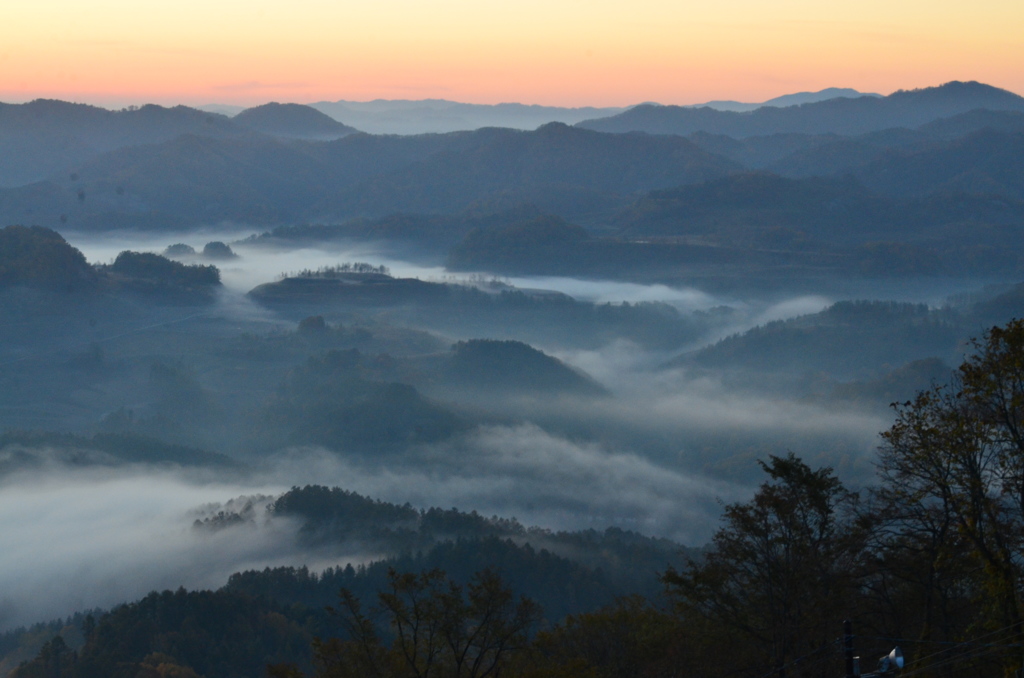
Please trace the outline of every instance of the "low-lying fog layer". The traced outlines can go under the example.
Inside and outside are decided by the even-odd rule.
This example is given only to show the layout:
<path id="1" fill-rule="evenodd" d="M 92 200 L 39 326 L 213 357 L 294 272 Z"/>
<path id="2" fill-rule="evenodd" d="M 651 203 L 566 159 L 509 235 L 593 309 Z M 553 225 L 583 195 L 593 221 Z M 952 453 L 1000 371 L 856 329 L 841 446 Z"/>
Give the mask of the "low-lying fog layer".
<path id="1" fill-rule="evenodd" d="M 199 483 L 174 473 L 141 468 L 118 472 L 51 467 L 47 470 L 13 475 L 0 482 L 0 524 L 4 525 L 0 569 L 0 630 L 98 607 L 104 607 L 140 597 L 154 589 L 222 586 L 229 574 L 243 567 L 256 567 L 295 560 L 289 524 L 265 524 L 259 529 L 201 533 L 191 528 L 201 506 L 257 491 L 274 494 L 283 488 L 269 484 L 256 488 L 220 483 Z"/>
<path id="2" fill-rule="evenodd" d="M 720 508 L 718 500 L 732 501 L 747 495 L 751 488 L 714 481 L 664 468 L 634 455 L 610 452 L 594 444 L 578 444 L 546 433 L 533 425 L 484 427 L 457 442 L 423 449 L 411 463 L 395 466 L 359 464 L 322 449 L 291 449 L 271 459 L 245 481 L 141 466 L 117 469 L 73 468 L 55 463 L 45 468 L 11 475 L 0 481 L 0 524 L 4 524 L 4 547 L 0 551 L 0 630 L 138 598 L 153 589 L 220 587 L 236 570 L 281 565 L 307 565 L 315 569 L 340 564 L 365 562 L 381 554 L 353 552 L 310 553 L 297 547 L 294 524 L 282 518 L 269 519 L 265 507 L 270 498 L 297 484 L 338 485 L 371 497 L 422 507 L 438 506 L 515 517 L 525 524 L 564 529 L 619 527 L 674 536 L 695 544 L 705 540 Z M 214 531 L 193 529 L 194 520 L 215 514 L 226 500 L 241 496 L 254 497 L 256 522 Z"/>
<path id="3" fill-rule="evenodd" d="M 636 454 L 610 450 L 599 444 L 576 442 L 549 433 L 530 423 L 510 426 L 483 426 L 449 443 L 425 447 L 401 464 L 358 463 L 328 451 L 311 448 L 293 449 L 271 461 L 274 475 L 291 478 L 295 483 L 323 483 L 330 479 L 360 493 L 398 503 L 477 511 L 482 514 L 518 518 L 521 523 L 559 530 L 598 529 L 613 526 L 676 539 L 687 544 L 702 544 L 710 534 L 708 527 L 720 510 L 719 501 L 733 501 L 750 493 L 750 488 L 663 466 Z"/>
<path id="4" fill-rule="evenodd" d="M 795 442 L 809 435 L 832 435 L 838 440 L 855 440 L 867 454 L 878 441 L 878 432 L 889 426 L 890 419 L 874 413 L 847 408 L 836 410 L 822 404 L 728 386 L 715 377 L 691 376 L 683 369 L 644 371 L 658 354 L 645 353 L 623 342 L 599 351 L 568 351 L 555 353 L 564 361 L 585 370 L 613 392 L 617 398 L 596 402 L 568 401 L 566 406 L 580 409 L 579 415 L 607 420 L 618 419 L 652 431 L 670 430 L 680 437 L 680 447 L 685 449 L 685 432 L 722 430 L 743 431 L 770 437 L 789 435 Z"/>
<path id="5" fill-rule="evenodd" d="M 739 483 L 716 480 L 698 471 L 700 459 L 662 463 L 629 451 L 555 435 L 532 424 L 482 426 L 448 443 L 422 447 L 396 462 L 351 458 L 318 447 L 283 450 L 242 480 L 136 466 L 129 469 L 74 469 L 58 465 L 7 477 L 0 485 L 0 523 L 5 526 L 4 546 L 0 554 L 0 629 L 134 599 L 154 589 L 220 587 L 234 571 L 277 565 L 309 565 L 313 568 L 369 560 L 379 553 L 311 553 L 296 546 L 293 525 L 282 519 L 268 520 L 260 501 L 256 522 L 214 532 L 192 529 L 194 519 L 217 512 L 220 503 L 241 495 L 275 495 L 294 485 L 331 484 L 382 500 L 422 507 L 436 506 L 518 518 L 523 524 L 570 530 L 613 526 L 673 538 L 689 545 L 703 544 L 714 529 L 722 504 L 748 498 L 756 481 Z M 562 402 L 567 417 L 617 419 L 647 430 L 732 427 L 755 435 L 797 439 L 808 436 L 863 437 L 865 456 L 882 421 L 850 413 L 830 413 L 812 405 L 740 397 L 706 381 L 685 394 L 664 382 L 645 395 L 637 392 L 639 381 L 621 383 L 626 402 L 596 403 Z"/>
<path id="6" fill-rule="evenodd" d="M 260 284 L 277 280 L 280 276 L 342 263 L 359 261 L 386 266 L 395 277 L 413 277 L 431 281 L 465 281 L 493 277 L 486 273 L 450 275 L 441 265 L 426 265 L 397 258 L 380 247 L 365 243 L 340 243 L 322 246 L 287 249 L 248 246 L 240 241 L 256 231 L 234 230 L 178 234 L 156 233 L 110 233 L 92 234 L 68 233 L 64 236 L 93 263 L 110 263 L 124 250 L 161 252 L 172 244 L 184 242 L 200 252 L 207 241 L 231 242 L 238 258 L 222 260 L 195 259 L 196 263 L 212 263 L 220 269 L 223 283 L 232 296 L 245 293 Z M 553 276 L 501 276 L 501 281 L 521 289 L 541 289 L 562 292 L 579 300 L 598 303 L 618 303 L 661 302 L 670 304 L 684 312 L 702 311 L 726 305 L 739 312 L 736 322 L 711 337 L 715 339 L 767 322 L 820 311 L 836 300 L 827 296 L 807 294 L 781 299 L 744 299 L 710 294 L 695 288 L 605 280 L 590 280 Z M 920 280 L 879 285 L 861 290 L 863 297 L 918 301 L 935 305 L 960 288 L 948 281 Z M 863 286 L 851 283 L 853 289 Z"/>
<path id="7" fill-rule="evenodd" d="M 122 234 L 66 234 L 68 241 L 83 252 L 89 261 L 95 263 L 110 263 L 122 251 L 128 249 L 161 253 L 169 245 L 182 242 L 201 252 L 205 243 L 214 240 L 233 242 L 232 249 L 241 256 L 235 259 L 209 260 L 195 258 L 196 263 L 212 263 L 220 269 L 224 286 L 239 292 L 247 292 L 257 285 L 275 280 L 281 275 L 348 262 L 362 261 L 387 266 L 395 277 L 414 277 L 426 280 L 468 280 L 474 277 L 473 272 L 452 276 L 441 265 L 429 266 L 399 259 L 370 244 L 351 243 L 289 249 L 280 249 L 263 246 L 254 247 L 237 242 L 252 232 L 208 233 L 175 235 L 159 234 L 141 234 L 137 237 L 127 237 Z M 535 288 L 562 292 L 581 300 L 601 303 L 659 301 L 670 303 L 684 310 L 700 310 L 719 305 L 725 301 L 694 289 L 678 289 L 663 285 L 648 285 L 611 281 L 593 281 L 553 276 L 533 277 L 513 277 L 501 277 L 502 282 L 521 288 Z"/>

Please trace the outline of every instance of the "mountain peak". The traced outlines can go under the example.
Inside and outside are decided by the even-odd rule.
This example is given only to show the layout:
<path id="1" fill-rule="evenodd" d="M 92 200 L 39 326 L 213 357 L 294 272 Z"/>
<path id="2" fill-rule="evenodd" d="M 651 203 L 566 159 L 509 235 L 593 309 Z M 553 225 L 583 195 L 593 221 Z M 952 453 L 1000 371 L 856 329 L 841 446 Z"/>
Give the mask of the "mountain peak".
<path id="1" fill-rule="evenodd" d="M 546 133 L 564 133 L 575 128 L 573 128 L 563 122 L 556 121 L 543 124 L 536 129 L 537 132 Z"/>
<path id="2" fill-rule="evenodd" d="M 232 119 L 237 124 L 253 130 L 278 136 L 311 139 L 335 139 L 358 131 L 335 120 L 329 116 L 309 106 L 291 103 L 270 102 L 266 104 L 243 110 Z"/>

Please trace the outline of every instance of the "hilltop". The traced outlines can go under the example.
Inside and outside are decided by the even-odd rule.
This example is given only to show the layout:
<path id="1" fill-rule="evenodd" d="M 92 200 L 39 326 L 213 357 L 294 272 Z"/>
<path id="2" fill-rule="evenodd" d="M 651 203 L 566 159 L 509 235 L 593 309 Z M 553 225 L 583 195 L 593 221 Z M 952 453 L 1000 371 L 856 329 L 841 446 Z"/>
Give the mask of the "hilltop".
<path id="1" fill-rule="evenodd" d="M 339 138 L 359 131 L 354 128 L 337 121 L 312 107 L 297 104 L 272 102 L 259 106 L 245 109 L 232 118 L 232 122 L 247 128 L 275 136 L 319 140 L 329 140 Z"/>

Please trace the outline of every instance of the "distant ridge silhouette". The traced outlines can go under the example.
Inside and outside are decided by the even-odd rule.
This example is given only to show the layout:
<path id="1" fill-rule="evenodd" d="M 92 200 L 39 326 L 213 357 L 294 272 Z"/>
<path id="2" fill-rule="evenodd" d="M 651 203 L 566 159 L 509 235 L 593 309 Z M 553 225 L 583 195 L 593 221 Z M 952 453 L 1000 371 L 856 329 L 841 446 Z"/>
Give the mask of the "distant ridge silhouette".
<path id="1" fill-rule="evenodd" d="M 783 95 L 758 103 L 747 103 L 729 100 L 709 102 L 687 106 L 688 108 L 707 107 L 718 110 L 740 112 L 752 111 L 765 106 L 782 107 L 812 103 L 838 98 L 855 98 L 865 96 L 880 98 L 882 95 L 871 93 L 863 93 L 851 88 L 843 88 L 831 87 L 814 92 L 801 92 Z"/>
<path id="2" fill-rule="evenodd" d="M 728 135 L 737 138 L 785 133 L 856 135 L 895 127 L 916 127 L 938 119 L 957 115 L 977 109 L 1004 111 L 1024 111 L 1024 98 L 1005 90 L 976 82 L 954 82 L 935 87 L 898 91 L 886 97 L 835 98 L 801 105 L 783 107 L 765 106 L 749 112 L 719 111 L 711 108 L 641 105 L 612 117 L 581 122 L 577 126 L 598 131 L 621 133 L 628 132 L 687 135 L 699 132 Z"/>

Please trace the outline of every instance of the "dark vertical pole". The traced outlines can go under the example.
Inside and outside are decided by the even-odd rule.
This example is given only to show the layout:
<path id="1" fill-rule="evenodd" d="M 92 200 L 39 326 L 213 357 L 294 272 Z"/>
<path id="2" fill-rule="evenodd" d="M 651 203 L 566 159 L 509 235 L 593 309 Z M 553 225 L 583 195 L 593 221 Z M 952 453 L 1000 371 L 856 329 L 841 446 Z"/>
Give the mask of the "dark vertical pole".
<path id="1" fill-rule="evenodd" d="M 854 668 L 854 656 L 853 639 L 852 624 L 850 620 L 844 620 L 843 625 L 843 647 L 845 663 L 846 678 L 856 678 Z"/>

